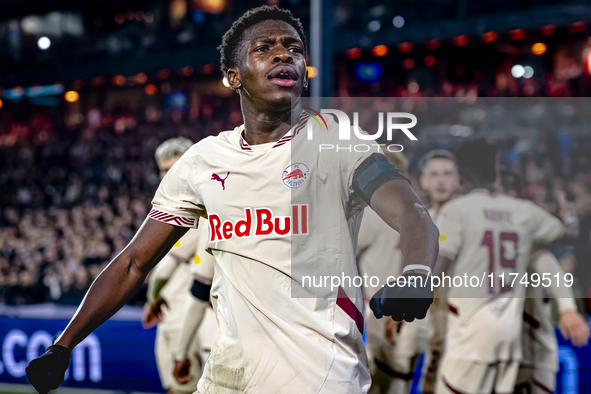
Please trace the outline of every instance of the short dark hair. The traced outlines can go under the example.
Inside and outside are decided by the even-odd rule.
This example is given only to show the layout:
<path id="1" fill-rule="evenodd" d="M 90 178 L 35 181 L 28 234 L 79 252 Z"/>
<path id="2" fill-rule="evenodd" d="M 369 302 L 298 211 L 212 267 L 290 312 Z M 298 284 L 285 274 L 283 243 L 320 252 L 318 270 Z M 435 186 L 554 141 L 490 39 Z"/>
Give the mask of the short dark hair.
<path id="1" fill-rule="evenodd" d="M 517 193 L 518 197 L 521 197 L 523 187 L 523 183 L 522 179 L 520 175 L 514 171 L 510 170 L 502 170 L 500 174 L 501 183 L 505 191 L 505 192 L 514 191 Z"/>
<path id="2" fill-rule="evenodd" d="M 421 159 L 419 163 L 419 167 L 422 173 L 428 161 L 435 159 L 445 159 L 453 162 L 457 166 L 457 161 L 455 156 L 449 151 L 442 149 L 435 149 L 426 153 Z"/>
<path id="3" fill-rule="evenodd" d="M 223 36 L 221 45 L 217 48 L 221 54 L 221 71 L 225 74 L 230 68 L 235 67 L 240 63 L 237 51 L 243 40 L 245 30 L 258 23 L 268 20 L 278 20 L 283 21 L 291 25 L 297 32 L 304 45 L 304 53 L 306 53 L 307 43 L 304 33 L 302 24 L 298 18 L 294 18 L 290 11 L 285 9 L 281 9 L 276 6 L 269 6 L 265 5 L 250 10 L 245 13 L 237 20 L 233 24 L 229 30 Z"/>
<path id="4" fill-rule="evenodd" d="M 475 187 L 484 187 L 495 182 L 496 176 L 496 148 L 492 145 L 487 144 L 483 139 L 465 142 L 456 152 L 456 156 L 461 177 L 472 184 Z"/>

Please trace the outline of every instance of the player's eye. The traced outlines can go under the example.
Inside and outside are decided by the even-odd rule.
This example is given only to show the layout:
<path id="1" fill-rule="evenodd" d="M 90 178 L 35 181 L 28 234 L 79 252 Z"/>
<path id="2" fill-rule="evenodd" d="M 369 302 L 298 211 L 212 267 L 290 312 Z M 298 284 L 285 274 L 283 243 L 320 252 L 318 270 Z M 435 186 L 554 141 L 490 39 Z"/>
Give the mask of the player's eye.
<path id="1" fill-rule="evenodd" d="M 254 52 L 264 52 L 268 50 L 268 46 L 261 46 L 256 48 L 255 47 Z"/>
<path id="2" fill-rule="evenodd" d="M 294 46 L 288 49 L 289 51 L 299 53 L 303 53 L 302 49 L 300 47 Z"/>

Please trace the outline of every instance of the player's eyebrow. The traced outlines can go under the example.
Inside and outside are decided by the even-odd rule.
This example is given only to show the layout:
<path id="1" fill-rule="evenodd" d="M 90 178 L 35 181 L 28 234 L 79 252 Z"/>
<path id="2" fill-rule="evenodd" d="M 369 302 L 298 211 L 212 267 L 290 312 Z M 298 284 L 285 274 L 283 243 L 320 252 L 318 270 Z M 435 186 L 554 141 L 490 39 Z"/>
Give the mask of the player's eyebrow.
<path id="1" fill-rule="evenodd" d="M 288 45 L 293 43 L 297 43 L 298 44 L 303 45 L 301 41 L 298 38 L 290 36 L 286 36 L 288 37 L 272 37 L 256 38 L 253 40 L 251 45 L 255 45 L 259 43 L 263 43 L 272 45 L 276 43 L 277 41 L 281 41 L 282 40 L 284 45 Z"/>

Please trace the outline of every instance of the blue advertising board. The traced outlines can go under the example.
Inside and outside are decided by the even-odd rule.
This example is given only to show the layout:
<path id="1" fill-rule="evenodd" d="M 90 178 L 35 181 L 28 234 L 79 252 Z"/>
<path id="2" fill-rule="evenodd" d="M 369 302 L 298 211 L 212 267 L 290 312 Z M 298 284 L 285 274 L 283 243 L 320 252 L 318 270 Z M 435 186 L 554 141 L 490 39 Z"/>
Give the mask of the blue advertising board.
<path id="1" fill-rule="evenodd" d="M 140 321 L 125 321 L 109 320 L 101 326 L 73 351 L 71 364 L 62 387 L 71 387 L 90 388 L 125 391 L 164 392 L 159 379 L 154 354 L 155 329 L 143 330 Z M 0 382 L 9 383 L 28 384 L 25 374 L 25 368 L 30 360 L 43 353 L 52 342 L 53 336 L 58 334 L 66 327 L 68 320 L 61 320 L 0 317 Z"/>
<path id="2" fill-rule="evenodd" d="M 164 393 L 159 378 L 154 355 L 155 329 L 146 330 L 142 328 L 137 310 L 128 317 L 111 319 L 101 326 L 74 350 L 71 363 L 63 387 L 87 388 L 134 392 Z M 52 309 L 44 308 L 41 314 L 39 309 L 29 310 L 25 308 L 18 309 L 18 313 L 8 313 L 0 307 L 0 383 L 28 384 L 25 374 L 25 368 L 30 360 L 43 353 L 46 347 L 51 345 L 53 337 L 58 335 L 66 326 L 73 311 L 64 308 Z M 591 393 L 591 345 L 575 349 L 569 342 L 564 340 L 557 329 L 559 348 L 560 371 L 557 376 L 556 394 L 574 394 Z M 422 361 L 422 356 L 413 381 L 412 394 L 420 393 L 418 385 Z M 47 318 L 37 318 L 40 314 Z"/>

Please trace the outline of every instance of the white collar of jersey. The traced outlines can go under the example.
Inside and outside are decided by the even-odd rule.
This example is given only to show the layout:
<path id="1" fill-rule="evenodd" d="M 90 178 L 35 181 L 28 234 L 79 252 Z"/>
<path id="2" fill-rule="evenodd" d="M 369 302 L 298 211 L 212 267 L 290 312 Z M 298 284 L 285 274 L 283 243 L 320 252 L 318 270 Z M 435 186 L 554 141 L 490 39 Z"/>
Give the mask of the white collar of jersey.
<path id="1" fill-rule="evenodd" d="M 292 140 L 305 126 L 310 116 L 306 111 L 302 111 L 299 116 L 295 126 L 291 128 L 290 132 L 286 133 L 281 139 L 277 141 L 273 148 L 281 146 Z M 239 144 L 241 149 L 247 151 L 253 151 L 249 145 L 244 138 L 245 128 L 243 123 L 238 129 L 240 136 Z"/>

